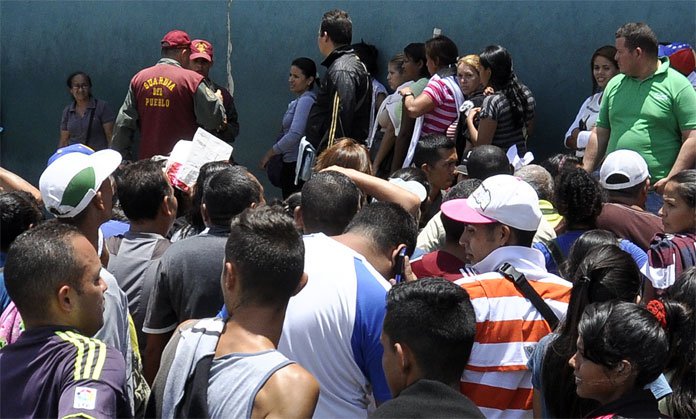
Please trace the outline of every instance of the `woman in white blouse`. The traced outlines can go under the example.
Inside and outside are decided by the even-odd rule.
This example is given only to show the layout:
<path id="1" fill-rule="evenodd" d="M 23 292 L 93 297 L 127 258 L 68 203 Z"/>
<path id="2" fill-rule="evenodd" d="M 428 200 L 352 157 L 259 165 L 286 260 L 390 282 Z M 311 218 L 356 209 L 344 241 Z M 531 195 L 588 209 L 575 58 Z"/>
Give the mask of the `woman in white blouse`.
<path id="1" fill-rule="evenodd" d="M 591 131 L 596 122 L 604 89 L 610 80 L 619 72 L 618 65 L 615 59 L 616 50 L 613 46 L 607 45 L 596 50 L 592 56 L 591 62 L 591 66 L 593 86 L 593 95 L 587 98 L 582 105 L 574 121 L 568 130 L 565 136 L 565 145 L 567 149 L 575 150 L 576 156 L 583 157 L 585 148 L 589 140 Z"/>

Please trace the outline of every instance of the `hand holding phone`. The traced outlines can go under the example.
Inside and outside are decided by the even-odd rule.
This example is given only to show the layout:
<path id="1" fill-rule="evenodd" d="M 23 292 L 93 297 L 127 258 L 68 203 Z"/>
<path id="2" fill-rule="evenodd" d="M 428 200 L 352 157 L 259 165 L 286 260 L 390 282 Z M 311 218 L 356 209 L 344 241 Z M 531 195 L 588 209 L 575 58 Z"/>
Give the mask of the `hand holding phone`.
<path id="1" fill-rule="evenodd" d="M 404 270 L 405 266 L 405 260 L 407 249 L 404 245 L 399 251 L 396 258 L 394 269 L 394 279 L 397 284 L 403 282 L 405 278 L 405 274 Z"/>

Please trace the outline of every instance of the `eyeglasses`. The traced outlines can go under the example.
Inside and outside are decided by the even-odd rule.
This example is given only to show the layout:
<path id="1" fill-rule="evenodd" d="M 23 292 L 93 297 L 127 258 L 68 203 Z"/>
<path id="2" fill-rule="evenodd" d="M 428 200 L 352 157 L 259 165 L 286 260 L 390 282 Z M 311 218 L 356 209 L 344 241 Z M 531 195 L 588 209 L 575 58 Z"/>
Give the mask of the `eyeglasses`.
<path id="1" fill-rule="evenodd" d="M 90 88 L 90 85 L 88 84 L 80 84 L 78 85 L 72 85 L 71 88 L 77 90 L 82 89 L 86 89 Z"/>

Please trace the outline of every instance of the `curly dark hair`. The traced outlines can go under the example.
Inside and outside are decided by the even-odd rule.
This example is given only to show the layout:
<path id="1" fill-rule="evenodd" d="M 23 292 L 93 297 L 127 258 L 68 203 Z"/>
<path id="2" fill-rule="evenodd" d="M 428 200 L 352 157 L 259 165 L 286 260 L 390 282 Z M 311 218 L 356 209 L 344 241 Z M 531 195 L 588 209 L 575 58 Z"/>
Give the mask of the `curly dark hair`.
<path id="1" fill-rule="evenodd" d="M 565 217 L 569 229 L 579 229 L 577 228 L 590 229 L 595 228 L 596 220 L 601 211 L 603 199 L 602 191 L 597 181 L 590 176 L 585 170 L 579 168 L 561 173 L 555 188 L 555 201 L 559 214 Z"/>

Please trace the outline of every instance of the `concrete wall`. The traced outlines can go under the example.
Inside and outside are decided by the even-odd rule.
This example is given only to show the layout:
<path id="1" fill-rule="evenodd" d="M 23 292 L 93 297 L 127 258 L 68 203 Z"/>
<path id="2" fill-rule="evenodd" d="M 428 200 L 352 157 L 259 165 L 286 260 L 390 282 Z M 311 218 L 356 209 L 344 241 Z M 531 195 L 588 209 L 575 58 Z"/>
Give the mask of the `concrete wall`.
<path id="1" fill-rule="evenodd" d="M 511 50 L 519 78 L 534 92 L 537 102 L 537 130 L 529 145 L 540 158 L 561 150 L 562 136 L 591 88 L 588 59 L 596 47 L 614 42 L 614 30 L 627 21 L 647 21 L 661 39 L 696 43 L 696 2 L 686 1 L 437 1 L 370 1 L 309 2 L 305 1 L 218 1 L 39 1 L 0 1 L 0 123 L 4 128 L 0 141 L 1 164 L 35 183 L 57 143 L 61 111 L 70 100 L 64 78 L 78 68 L 92 75 L 94 96 L 109 102 L 115 111 L 121 106 L 131 76 L 140 69 L 155 63 L 159 54 L 159 39 L 171 28 L 185 29 L 192 37 L 204 37 L 213 43 L 216 55 L 211 77 L 222 84 L 234 80 L 234 93 L 240 117 L 241 133 L 234 147 L 237 160 L 253 169 L 263 182 L 263 173 L 256 169 L 258 160 L 275 139 L 286 104 L 293 98 L 286 87 L 289 62 L 297 56 L 309 56 L 319 63 L 322 59 L 315 44 L 322 12 L 335 7 L 348 10 L 354 22 L 354 41 L 364 40 L 377 46 L 381 53 L 380 79 L 384 82 L 388 58 L 410 42 L 425 41 L 437 26 L 457 43 L 461 54 L 477 52 L 490 43 L 499 43 Z M 229 39 L 231 66 L 226 64 Z"/>

